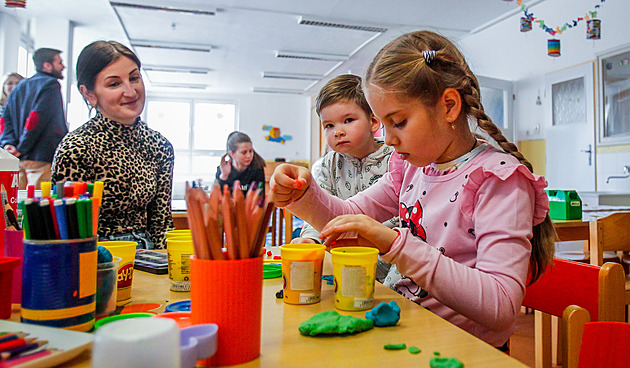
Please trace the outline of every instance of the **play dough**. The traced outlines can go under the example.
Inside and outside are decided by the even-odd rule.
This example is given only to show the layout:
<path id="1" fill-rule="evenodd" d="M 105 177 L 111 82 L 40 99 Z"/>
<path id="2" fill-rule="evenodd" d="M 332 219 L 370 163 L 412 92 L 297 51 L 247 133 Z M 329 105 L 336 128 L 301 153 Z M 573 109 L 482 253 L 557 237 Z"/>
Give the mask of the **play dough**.
<path id="1" fill-rule="evenodd" d="M 372 320 L 359 318 L 350 316 L 344 316 L 333 310 L 317 313 L 299 326 L 300 333 L 307 336 L 314 336 L 320 334 L 346 334 L 362 332 L 373 328 L 374 324 Z"/>
<path id="2" fill-rule="evenodd" d="M 400 308 L 395 301 L 390 301 L 390 303 L 388 304 L 384 302 L 381 303 L 365 314 L 366 318 L 374 321 L 374 325 L 378 327 L 392 326 L 396 325 L 400 318 Z"/>
<path id="3" fill-rule="evenodd" d="M 433 357 L 430 361 L 430 367 L 433 368 L 464 368 L 464 363 L 459 360 L 455 358 L 439 357 Z"/>
<path id="4" fill-rule="evenodd" d="M 113 258 L 111 252 L 106 248 L 102 246 L 97 246 L 98 250 L 97 263 L 105 263 L 112 262 Z"/>
<path id="5" fill-rule="evenodd" d="M 386 344 L 384 345 L 384 349 L 389 350 L 402 350 L 406 348 L 406 344 L 404 343 L 400 343 L 398 344 Z"/>
<path id="6" fill-rule="evenodd" d="M 420 350 L 419 348 L 415 346 L 411 346 L 408 348 L 408 352 L 412 354 L 417 354 L 421 352 L 421 348 Z"/>

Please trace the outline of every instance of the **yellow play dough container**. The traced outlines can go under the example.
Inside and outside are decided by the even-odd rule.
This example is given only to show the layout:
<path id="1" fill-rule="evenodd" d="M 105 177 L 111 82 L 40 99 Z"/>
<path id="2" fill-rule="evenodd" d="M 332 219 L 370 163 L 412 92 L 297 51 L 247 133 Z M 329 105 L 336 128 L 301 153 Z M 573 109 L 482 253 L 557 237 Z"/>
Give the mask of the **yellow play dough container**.
<path id="1" fill-rule="evenodd" d="M 339 247 L 331 250 L 333 266 L 333 273 L 335 285 L 335 307 L 340 310 L 353 311 L 371 309 L 373 306 L 375 274 L 378 255 L 378 250 L 374 248 L 364 247 Z"/>
<path id="2" fill-rule="evenodd" d="M 134 265 L 137 243 L 132 241 L 104 241 L 96 243 L 106 248 L 111 252 L 112 256 L 121 258 L 120 264 L 118 269 L 117 288 L 117 306 L 125 305 L 131 302 L 131 295 Z"/>
<path id="3" fill-rule="evenodd" d="M 176 230 L 170 230 L 165 233 L 166 239 L 169 239 L 175 237 L 191 235 L 191 230 L 189 229 L 178 229 Z"/>
<path id="4" fill-rule="evenodd" d="M 166 242 L 167 246 L 168 260 L 168 272 L 170 284 L 170 290 L 175 291 L 190 291 L 190 258 L 194 253 L 193 241 L 191 236 L 176 236 L 178 237 L 167 238 Z"/>
<path id="5" fill-rule="evenodd" d="M 281 251 L 283 282 L 283 299 L 285 303 L 292 304 L 309 304 L 318 303 L 321 298 L 322 268 L 325 252 L 325 246 L 320 244 L 285 244 L 280 247 Z"/>

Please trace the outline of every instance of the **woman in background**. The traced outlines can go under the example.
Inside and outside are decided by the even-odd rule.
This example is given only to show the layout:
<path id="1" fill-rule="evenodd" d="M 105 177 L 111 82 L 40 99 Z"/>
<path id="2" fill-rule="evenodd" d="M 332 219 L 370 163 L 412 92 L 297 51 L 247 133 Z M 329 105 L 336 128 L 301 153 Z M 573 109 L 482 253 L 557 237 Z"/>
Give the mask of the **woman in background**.
<path id="1" fill-rule="evenodd" d="M 261 190 L 261 194 L 264 198 L 265 190 L 265 177 L 264 170 L 265 164 L 264 160 L 259 154 L 254 151 L 251 139 L 247 134 L 237 131 L 233 131 L 228 137 L 226 146 L 228 152 L 222 156 L 221 161 L 216 174 L 216 182 L 222 187 L 227 184 L 231 192 L 236 179 L 240 182 L 241 188 L 245 193 L 253 183 Z"/>
<path id="2" fill-rule="evenodd" d="M 2 86 L 2 91 L 0 99 L 0 116 L 2 116 L 4 108 L 7 102 L 9 95 L 11 91 L 23 78 L 20 74 L 16 73 L 8 73 L 3 77 Z"/>
<path id="3" fill-rule="evenodd" d="M 99 219 L 98 233 L 101 240 L 130 240 L 138 242 L 138 248 L 164 248 L 166 230 L 174 229 L 171 211 L 171 205 L 174 152 L 171 143 L 159 133 L 149 128 L 140 118 L 145 102 L 145 90 L 140 70 L 141 64 L 136 55 L 124 45 L 114 41 L 97 41 L 86 46 L 78 57 L 76 74 L 78 87 L 86 102 L 96 110 L 96 115 L 86 123 L 66 136 L 57 149 L 52 168 L 54 182 L 75 181 L 89 182 L 104 181 L 104 189 Z"/>

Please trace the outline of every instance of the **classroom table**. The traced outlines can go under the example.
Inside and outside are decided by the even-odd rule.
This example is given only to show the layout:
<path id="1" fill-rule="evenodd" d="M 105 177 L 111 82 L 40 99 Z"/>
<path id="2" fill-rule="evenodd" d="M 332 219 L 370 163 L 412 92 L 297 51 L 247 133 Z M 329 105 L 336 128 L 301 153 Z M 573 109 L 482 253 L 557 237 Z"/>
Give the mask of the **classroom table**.
<path id="1" fill-rule="evenodd" d="M 274 296 L 282 287 L 282 278 L 263 280 L 262 342 L 261 357 L 237 367 L 319 366 L 324 367 L 349 366 L 373 366 L 379 364 L 404 367 L 410 366 L 429 367 L 429 361 L 435 351 L 446 357 L 454 357 L 462 361 L 467 368 L 481 367 L 486 368 L 526 367 L 525 365 L 405 298 L 392 290 L 377 282 L 375 290 L 375 306 L 382 302 L 396 301 L 401 309 L 401 318 L 397 326 L 373 329 L 356 335 L 328 337 L 305 337 L 298 332 L 298 325 L 316 313 L 334 309 L 334 287 L 323 282 L 321 303 L 309 305 L 289 305 Z M 165 306 L 176 301 L 190 299 L 190 293 L 169 291 L 168 275 L 157 275 L 136 270 L 133 275 L 132 294 L 132 304 L 147 303 L 158 303 L 162 306 L 155 311 L 163 312 Z M 399 351 L 384 350 L 383 346 L 389 343 L 403 343 L 423 349 L 419 355 L 413 355 L 405 350 Z M 90 352 L 85 352 L 60 367 L 90 367 Z M 323 274 L 332 274 L 331 255 L 327 252 Z M 338 311 L 342 314 L 364 318 L 365 312 L 352 312 Z M 19 321 L 19 308 L 15 308 L 11 320 Z"/>
<path id="2" fill-rule="evenodd" d="M 577 220 L 563 220 L 551 219 L 555 226 L 559 241 L 576 241 L 580 240 L 585 241 L 585 251 L 588 251 L 589 231 L 589 224 L 590 222 L 617 212 L 630 212 L 630 207 L 626 206 L 613 206 L 601 205 L 597 206 L 583 207 L 582 218 Z"/>

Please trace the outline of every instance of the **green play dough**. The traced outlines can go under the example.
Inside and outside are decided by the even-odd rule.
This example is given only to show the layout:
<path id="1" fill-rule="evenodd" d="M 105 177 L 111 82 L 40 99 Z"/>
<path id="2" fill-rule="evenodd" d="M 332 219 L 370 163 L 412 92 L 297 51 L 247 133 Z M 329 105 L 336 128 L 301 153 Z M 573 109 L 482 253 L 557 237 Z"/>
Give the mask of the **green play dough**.
<path id="1" fill-rule="evenodd" d="M 374 323 L 372 320 L 359 318 L 350 316 L 344 316 L 333 310 L 317 313 L 299 326 L 300 333 L 307 336 L 314 336 L 320 334 L 345 334 L 362 332 L 374 328 Z"/>
<path id="2" fill-rule="evenodd" d="M 402 350 L 406 348 L 406 344 L 405 343 L 401 343 L 399 344 L 388 344 L 384 345 L 384 349 L 389 350 Z"/>
<path id="3" fill-rule="evenodd" d="M 421 352 L 421 348 L 420 350 L 419 348 L 415 346 L 411 346 L 408 348 L 408 352 L 412 354 L 417 354 Z"/>
<path id="4" fill-rule="evenodd" d="M 463 368 L 464 366 L 463 362 L 455 358 L 439 357 L 433 357 L 430 361 L 430 367 L 433 368 Z"/>

